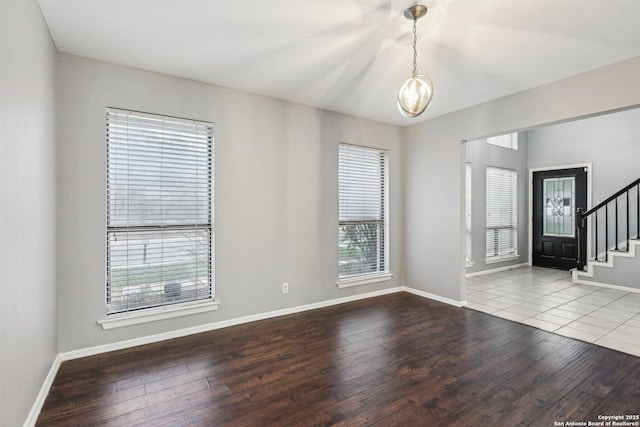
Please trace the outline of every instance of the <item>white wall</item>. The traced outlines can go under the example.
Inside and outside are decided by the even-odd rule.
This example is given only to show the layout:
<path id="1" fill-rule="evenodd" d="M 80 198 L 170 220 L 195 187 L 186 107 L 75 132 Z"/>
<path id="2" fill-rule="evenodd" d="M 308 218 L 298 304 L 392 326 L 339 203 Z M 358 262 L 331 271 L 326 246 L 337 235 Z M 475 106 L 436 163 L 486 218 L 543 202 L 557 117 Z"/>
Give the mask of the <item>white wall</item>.
<path id="1" fill-rule="evenodd" d="M 55 50 L 35 0 L 8 0 L 3 3 L 0 18 L 0 141 L 0 255 L 0 425 L 17 426 L 24 423 L 57 353 L 56 227 L 55 144 Z"/>
<path id="2" fill-rule="evenodd" d="M 58 61 L 59 87 L 58 196 L 60 321 L 59 334 L 61 352 L 65 352 L 255 314 L 399 286 L 403 283 L 401 259 L 402 223 L 402 149 L 400 128 L 192 81 L 62 54 Z M 222 302 L 218 311 L 105 331 L 96 322 L 104 317 L 105 257 L 105 109 L 109 106 L 215 122 L 216 200 L 216 298 Z M 394 276 L 391 281 L 345 289 L 337 289 L 337 163 L 339 142 L 388 148 L 390 163 L 390 220 L 391 242 L 390 265 Z M 281 294 L 282 282 L 289 282 L 289 294 Z"/>
<path id="3" fill-rule="evenodd" d="M 483 137 L 571 119 L 640 104 L 640 85 L 636 82 L 640 70 L 640 57 L 573 77 L 414 125 L 406 128 L 405 163 L 405 227 L 407 231 L 405 242 L 405 285 L 455 300 L 463 299 L 464 247 L 464 153 L 462 141 L 478 139 Z"/>

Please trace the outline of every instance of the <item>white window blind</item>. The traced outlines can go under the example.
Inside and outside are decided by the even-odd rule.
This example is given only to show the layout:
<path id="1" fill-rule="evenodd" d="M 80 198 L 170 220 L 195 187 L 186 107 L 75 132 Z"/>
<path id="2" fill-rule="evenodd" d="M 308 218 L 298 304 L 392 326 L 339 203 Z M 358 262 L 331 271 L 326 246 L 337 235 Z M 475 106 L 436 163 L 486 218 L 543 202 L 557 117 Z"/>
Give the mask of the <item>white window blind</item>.
<path id="1" fill-rule="evenodd" d="M 362 147 L 345 144 L 339 144 L 339 279 L 388 272 L 387 251 L 388 234 L 387 219 L 387 153 L 383 150 Z"/>
<path id="2" fill-rule="evenodd" d="M 214 151 L 213 124 L 109 108 L 106 113 L 107 163 L 107 226 L 106 295 L 107 313 L 111 314 L 192 301 L 211 300 L 214 294 L 213 271 L 213 205 Z"/>
<path id="3" fill-rule="evenodd" d="M 486 258 L 514 255 L 517 255 L 517 171 L 491 167 L 487 167 L 486 174 Z"/>
<path id="4" fill-rule="evenodd" d="M 465 203 L 466 235 L 466 255 L 465 260 L 470 263 L 472 254 L 471 250 L 472 240 L 471 228 L 472 220 L 471 222 L 472 214 L 472 185 L 472 171 L 470 163 L 466 163 L 465 174 Z"/>
<path id="5" fill-rule="evenodd" d="M 511 149 L 516 150 L 518 149 L 518 133 L 511 133 L 488 138 L 486 142 L 489 144 Z"/>

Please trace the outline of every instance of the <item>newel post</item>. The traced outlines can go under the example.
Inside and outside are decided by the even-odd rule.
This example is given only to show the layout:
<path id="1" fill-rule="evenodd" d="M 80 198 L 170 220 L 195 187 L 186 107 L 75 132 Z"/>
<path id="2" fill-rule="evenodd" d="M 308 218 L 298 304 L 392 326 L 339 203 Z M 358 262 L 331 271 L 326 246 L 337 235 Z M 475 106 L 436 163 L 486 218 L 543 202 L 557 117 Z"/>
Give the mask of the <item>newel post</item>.
<path id="1" fill-rule="evenodd" d="M 577 269 L 583 272 L 586 262 L 586 234 L 585 219 L 583 215 L 583 210 L 580 206 L 576 210 L 576 224 L 577 246 Z"/>

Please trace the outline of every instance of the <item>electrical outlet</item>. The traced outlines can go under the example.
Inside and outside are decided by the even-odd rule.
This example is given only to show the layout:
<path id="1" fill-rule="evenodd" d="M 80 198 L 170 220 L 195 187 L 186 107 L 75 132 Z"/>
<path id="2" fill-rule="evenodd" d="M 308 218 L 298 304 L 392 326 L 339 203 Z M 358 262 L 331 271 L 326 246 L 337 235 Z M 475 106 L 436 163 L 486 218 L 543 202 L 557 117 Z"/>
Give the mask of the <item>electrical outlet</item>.
<path id="1" fill-rule="evenodd" d="M 282 292 L 283 294 L 287 294 L 289 290 L 289 286 L 288 283 L 283 283 L 282 286 Z"/>

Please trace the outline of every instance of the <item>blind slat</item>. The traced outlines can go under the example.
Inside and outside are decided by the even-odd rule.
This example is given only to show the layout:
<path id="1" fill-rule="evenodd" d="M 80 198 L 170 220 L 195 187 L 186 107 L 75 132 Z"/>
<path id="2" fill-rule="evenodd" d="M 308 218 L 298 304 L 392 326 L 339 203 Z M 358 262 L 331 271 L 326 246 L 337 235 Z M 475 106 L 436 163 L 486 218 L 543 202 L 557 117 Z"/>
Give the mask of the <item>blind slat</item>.
<path id="1" fill-rule="evenodd" d="M 491 167 L 487 167 L 486 172 L 486 258 L 517 254 L 517 171 Z"/>
<path id="2" fill-rule="evenodd" d="M 106 116 L 107 159 L 107 314 L 213 298 L 213 193 L 214 163 L 213 124 L 108 108 Z"/>
<path id="3" fill-rule="evenodd" d="M 493 137 L 487 138 L 486 142 L 489 144 L 506 148 L 517 150 L 518 148 L 517 142 L 518 142 L 518 133 L 510 133 Z"/>
<path id="4" fill-rule="evenodd" d="M 466 163 L 465 170 L 465 230 L 466 228 L 465 237 L 466 248 L 465 257 L 465 261 L 471 261 L 472 257 L 472 228 L 471 230 L 472 223 L 471 218 L 472 220 L 472 185 L 471 187 L 472 179 L 472 174 L 471 164 Z"/>
<path id="5" fill-rule="evenodd" d="M 386 256 L 387 228 L 386 221 L 386 180 L 387 168 L 386 151 L 344 144 L 339 144 L 339 169 L 338 173 L 339 187 L 339 234 L 339 277 L 343 278 L 388 271 Z"/>

